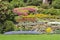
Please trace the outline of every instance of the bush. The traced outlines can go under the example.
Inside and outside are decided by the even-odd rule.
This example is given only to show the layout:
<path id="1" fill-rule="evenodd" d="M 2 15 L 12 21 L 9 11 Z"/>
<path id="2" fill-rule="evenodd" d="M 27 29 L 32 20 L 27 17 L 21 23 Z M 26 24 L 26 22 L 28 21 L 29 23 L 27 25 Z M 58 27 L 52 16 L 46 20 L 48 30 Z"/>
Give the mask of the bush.
<path id="1" fill-rule="evenodd" d="M 10 6 L 11 6 L 9 2 L 5 1 L 1 1 L 3 2 L 0 2 L 0 22 L 2 23 L 7 20 L 12 20 L 13 22 L 14 18 L 14 15 L 12 11 Z"/>
<path id="2" fill-rule="evenodd" d="M 59 30 L 55 30 L 56 35 L 57 34 L 60 34 L 60 28 Z"/>
<path id="3" fill-rule="evenodd" d="M 22 1 L 24 0 L 12 0 L 10 3 L 13 8 L 22 7 L 27 5 Z"/>
<path id="4" fill-rule="evenodd" d="M 3 24 L 1 22 L 0 25 L 0 33 L 2 33 Z"/>
<path id="5" fill-rule="evenodd" d="M 37 11 L 40 13 L 46 14 L 55 15 L 60 15 L 60 9 L 53 9 L 55 8 L 45 9 L 42 8 Z"/>
<path id="6" fill-rule="evenodd" d="M 60 9 L 60 0 L 55 0 L 54 2 L 53 0 L 52 6 L 57 9 Z"/>
<path id="7" fill-rule="evenodd" d="M 41 8 L 47 9 L 50 8 L 50 5 L 48 4 L 43 4 L 42 3 Z"/>
<path id="8" fill-rule="evenodd" d="M 57 12 L 57 10 L 55 9 L 47 9 L 45 13 L 53 15 L 58 15 Z"/>
<path id="9" fill-rule="evenodd" d="M 42 4 L 42 0 L 27 0 L 27 5 L 39 6 Z"/>
<path id="10" fill-rule="evenodd" d="M 5 21 L 5 22 L 3 26 L 3 32 L 12 31 L 13 31 L 15 26 L 13 22 L 11 21 Z"/>

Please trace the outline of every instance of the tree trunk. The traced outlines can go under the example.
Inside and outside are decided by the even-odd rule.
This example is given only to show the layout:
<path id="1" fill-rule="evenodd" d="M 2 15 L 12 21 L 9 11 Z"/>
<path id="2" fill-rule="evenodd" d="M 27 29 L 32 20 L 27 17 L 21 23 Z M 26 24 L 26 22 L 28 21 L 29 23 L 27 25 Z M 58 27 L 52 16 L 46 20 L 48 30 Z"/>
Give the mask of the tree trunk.
<path id="1" fill-rule="evenodd" d="M 43 0 L 43 4 L 48 4 L 48 0 Z"/>

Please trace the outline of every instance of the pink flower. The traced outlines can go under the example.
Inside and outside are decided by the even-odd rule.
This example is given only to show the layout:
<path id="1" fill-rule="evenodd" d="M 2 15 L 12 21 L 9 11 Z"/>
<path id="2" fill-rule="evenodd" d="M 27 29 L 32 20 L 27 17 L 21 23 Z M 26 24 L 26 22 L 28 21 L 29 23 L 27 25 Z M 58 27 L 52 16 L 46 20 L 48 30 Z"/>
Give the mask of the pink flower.
<path id="1" fill-rule="evenodd" d="M 17 13 L 19 16 L 23 14 L 19 12 L 20 13 Z"/>
<path id="2" fill-rule="evenodd" d="M 28 10 L 33 12 L 37 9 L 34 8 L 27 8 Z"/>
<path id="3" fill-rule="evenodd" d="M 13 12 L 20 16 L 21 15 L 26 15 L 24 16 L 28 15 L 28 11 L 35 12 L 37 10 L 35 8 L 31 8 L 24 7 L 20 8 L 15 8 L 14 7 Z"/>
<path id="4" fill-rule="evenodd" d="M 27 13 L 22 14 L 25 16 L 26 16 L 29 14 Z"/>
<path id="5" fill-rule="evenodd" d="M 19 8 L 14 8 L 13 11 L 14 13 L 18 12 L 16 11 L 19 10 Z"/>
<path id="6" fill-rule="evenodd" d="M 24 10 L 28 10 L 33 12 L 37 10 L 34 8 L 28 8 L 24 7 L 24 8 L 21 9 Z"/>

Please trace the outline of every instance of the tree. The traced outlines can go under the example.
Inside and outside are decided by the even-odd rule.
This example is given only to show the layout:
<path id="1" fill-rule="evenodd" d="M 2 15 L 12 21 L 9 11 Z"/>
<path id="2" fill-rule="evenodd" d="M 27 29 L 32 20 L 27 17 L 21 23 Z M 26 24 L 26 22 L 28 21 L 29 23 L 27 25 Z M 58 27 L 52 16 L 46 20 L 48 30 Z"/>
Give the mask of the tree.
<path id="1" fill-rule="evenodd" d="M 48 0 L 43 0 L 43 4 L 48 4 Z"/>
<path id="2" fill-rule="evenodd" d="M 52 0 L 43 0 L 43 4 L 52 4 Z"/>

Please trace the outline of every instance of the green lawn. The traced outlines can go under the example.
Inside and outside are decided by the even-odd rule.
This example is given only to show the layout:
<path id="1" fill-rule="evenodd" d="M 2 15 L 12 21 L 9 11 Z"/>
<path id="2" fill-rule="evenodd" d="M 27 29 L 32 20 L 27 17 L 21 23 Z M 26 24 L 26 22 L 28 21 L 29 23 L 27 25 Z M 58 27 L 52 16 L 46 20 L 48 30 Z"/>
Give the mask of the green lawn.
<path id="1" fill-rule="evenodd" d="M 48 34 L 44 34 L 40 35 L 0 35 L 0 40 L 60 40 L 60 34 L 54 34 L 46 35 Z"/>

